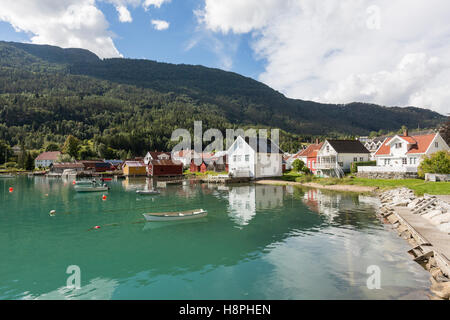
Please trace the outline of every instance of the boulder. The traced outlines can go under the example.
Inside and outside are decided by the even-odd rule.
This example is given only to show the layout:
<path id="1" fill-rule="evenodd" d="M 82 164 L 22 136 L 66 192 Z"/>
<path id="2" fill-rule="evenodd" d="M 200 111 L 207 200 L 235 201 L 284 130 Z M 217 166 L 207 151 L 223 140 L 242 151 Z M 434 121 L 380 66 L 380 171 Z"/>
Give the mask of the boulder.
<path id="1" fill-rule="evenodd" d="M 450 297 L 450 282 L 436 282 L 435 280 L 430 289 L 431 291 L 432 292 L 437 296 L 444 299 L 449 299 Z"/>

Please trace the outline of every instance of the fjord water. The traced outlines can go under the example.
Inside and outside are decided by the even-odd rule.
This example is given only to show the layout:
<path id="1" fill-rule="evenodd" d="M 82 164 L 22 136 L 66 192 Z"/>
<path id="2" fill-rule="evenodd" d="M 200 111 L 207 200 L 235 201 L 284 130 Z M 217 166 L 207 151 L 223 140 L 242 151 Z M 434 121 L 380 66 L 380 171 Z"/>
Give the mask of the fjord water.
<path id="1" fill-rule="evenodd" d="M 407 252 L 409 245 L 375 217 L 374 199 L 366 196 L 333 193 L 279 186 L 245 185 L 227 187 L 203 184 L 173 186 L 163 189 L 160 196 L 139 196 L 134 192 L 146 183 L 145 179 L 134 179 L 109 183 L 111 187 L 104 202 L 101 193 L 81 194 L 75 192 L 69 180 L 21 177 L 14 179 L 0 179 L 0 299 L 426 299 L 429 274 L 409 258 Z M 144 223 L 142 213 L 187 210 L 197 208 L 207 209 L 209 214 L 207 218 L 196 221 L 177 223 Z M 67 289 L 67 268 L 73 265 L 79 266 L 81 273 L 81 289 Z M 368 290 L 367 283 L 369 266 L 377 266 L 381 272 L 381 290 Z M 48 215 L 51 210 L 56 210 L 56 216 Z"/>

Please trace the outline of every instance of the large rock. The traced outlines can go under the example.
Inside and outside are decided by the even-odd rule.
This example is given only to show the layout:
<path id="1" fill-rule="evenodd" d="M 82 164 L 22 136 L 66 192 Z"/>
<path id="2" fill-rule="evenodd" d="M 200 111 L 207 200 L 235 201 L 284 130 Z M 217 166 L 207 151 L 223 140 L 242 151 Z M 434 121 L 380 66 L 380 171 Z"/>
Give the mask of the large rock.
<path id="1" fill-rule="evenodd" d="M 450 282 L 438 282 L 434 281 L 430 289 L 435 295 L 441 298 L 448 299 L 450 299 Z"/>

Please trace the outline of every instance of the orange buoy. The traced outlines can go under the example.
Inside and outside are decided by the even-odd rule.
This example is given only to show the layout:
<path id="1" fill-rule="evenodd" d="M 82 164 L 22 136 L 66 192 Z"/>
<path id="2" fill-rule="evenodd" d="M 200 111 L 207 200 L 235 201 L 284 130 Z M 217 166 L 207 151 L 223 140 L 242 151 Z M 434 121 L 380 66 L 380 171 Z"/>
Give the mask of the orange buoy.
<path id="1" fill-rule="evenodd" d="M 75 179 L 72 183 L 74 186 L 76 183 Z"/>
<path id="2" fill-rule="evenodd" d="M 103 195 L 102 198 L 103 201 L 106 201 L 107 200 L 107 196 L 105 195 Z"/>
<path id="3" fill-rule="evenodd" d="M 15 190 L 11 187 L 9 189 L 10 194 L 11 193 Z"/>

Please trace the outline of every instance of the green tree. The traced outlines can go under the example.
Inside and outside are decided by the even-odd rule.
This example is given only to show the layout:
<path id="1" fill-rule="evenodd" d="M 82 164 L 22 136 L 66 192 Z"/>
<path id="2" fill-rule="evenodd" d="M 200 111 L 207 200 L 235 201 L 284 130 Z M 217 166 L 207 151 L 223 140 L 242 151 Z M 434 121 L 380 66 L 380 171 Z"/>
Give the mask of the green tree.
<path id="1" fill-rule="evenodd" d="M 425 157 L 421 163 L 418 168 L 418 173 L 419 177 L 424 177 L 426 173 L 450 174 L 450 152 L 446 151 L 439 151 L 429 156 Z"/>
<path id="2" fill-rule="evenodd" d="M 302 160 L 298 159 L 296 159 L 292 164 L 293 170 L 297 172 L 301 172 L 305 168 L 305 164 Z"/>
<path id="3" fill-rule="evenodd" d="M 0 140 L 0 163 L 4 164 L 4 163 L 8 162 L 9 157 L 11 157 L 12 153 L 10 146 L 3 140 Z"/>
<path id="4" fill-rule="evenodd" d="M 71 135 L 69 135 L 66 140 L 63 147 L 62 152 L 67 154 L 74 158 L 77 158 L 79 149 L 80 147 L 80 140 L 77 138 Z"/>
<path id="5" fill-rule="evenodd" d="M 59 151 L 59 147 L 58 144 L 51 142 L 49 143 L 45 146 L 45 150 L 46 152 Z"/>
<path id="6" fill-rule="evenodd" d="M 34 159 L 31 153 L 29 152 L 27 152 L 25 163 L 25 169 L 28 170 L 34 170 L 35 166 L 34 165 Z"/>

